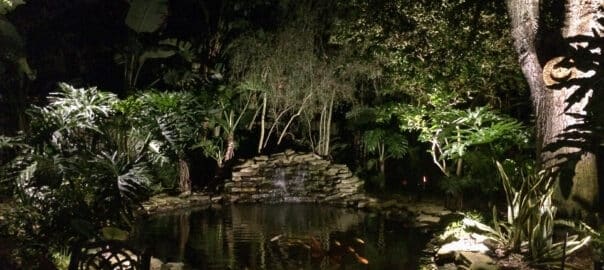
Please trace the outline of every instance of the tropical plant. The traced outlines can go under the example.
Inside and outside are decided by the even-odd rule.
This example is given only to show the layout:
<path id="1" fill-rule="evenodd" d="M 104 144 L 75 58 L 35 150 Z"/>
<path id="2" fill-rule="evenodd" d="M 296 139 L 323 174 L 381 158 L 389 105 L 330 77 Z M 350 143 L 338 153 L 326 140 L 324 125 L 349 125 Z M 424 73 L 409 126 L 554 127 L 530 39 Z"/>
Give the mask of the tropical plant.
<path id="1" fill-rule="evenodd" d="M 150 59 L 162 59 L 170 57 L 176 54 L 177 50 L 174 46 L 163 46 L 160 44 L 156 46 L 148 46 L 141 41 L 140 35 L 143 33 L 152 33 L 157 31 L 165 22 L 168 12 L 168 0 L 154 0 L 150 1 L 140 0 L 131 1 L 129 9 L 125 19 L 125 24 L 136 33 L 129 40 L 123 51 L 115 55 L 114 60 L 116 63 L 124 66 L 124 77 L 126 90 L 129 90 L 135 87 L 138 81 L 141 70 L 145 62 Z"/>
<path id="2" fill-rule="evenodd" d="M 494 111 L 486 107 L 479 107 L 465 110 L 455 108 L 455 104 L 447 103 L 451 101 L 438 95 L 431 95 L 431 106 L 423 106 L 397 105 L 387 110 L 387 115 L 391 114 L 399 119 L 401 130 L 419 131 L 419 140 L 430 144 L 429 152 L 433 159 L 433 163 L 447 176 L 454 174 L 458 177 L 462 175 L 464 157 L 468 151 L 476 151 L 481 146 L 487 147 L 495 158 L 515 147 L 521 147 L 528 142 L 528 133 L 517 120 Z"/>
<path id="3" fill-rule="evenodd" d="M 107 226 L 116 226 L 128 229 L 134 210 L 140 207 L 140 202 L 147 197 L 149 180 L 147 156 L 148 139 L 141 139 L 130 132 L 124 132 L 126 137 L 121 140 L 113 129 L 119 116 L 114 109 L 117 99 L 115 95 L 99 91 L 95 88 L 79 89 L 63 83 L 59 85 L 59 91 L 49 94 L 49 104 L 44 107 L 32 107 L 30 111 L 31 121 L 29 132 L 2 141 L 2 146 L 12 148 L 17 154 L 15 158 L 2 166 L 7 172 L 7 180 L 14 182 L 15 199 L 19 203 L 11 218 L 14 236 L 23 240 L 24 249 L 42 248 L 41 253 L 53 246 L 62 247 L 98 236 L 101 228 Z M 38 247 L 36 239 L 43 239 L 48 242 Z"/>
<path id="4" fill-rule="evenodd" d="M 370 154 L 373 154 L 377 156 L 377 166 L 378 170 L 381 174 L 385 174 L 385 163 L 387 159 L 394 158 L 401 158 L 406 154 L 408 147 L 408 143 L 406 138 L 403 134 L 391 131 L 381 128 L 376 128 L 365 131 L 362 138 L 365 151 Z"/>
<path id="5" fill-rule="evenodd" d="M 173 67 L 171 66 L 166 69 L 168 70 L 162 71 L 162 80 L 168 85 L 184 91 L 185 90 L 193 90 L 200 82 L 204 82 L 209 78 L 203 77 L 207 74 L 201 69 L 201 65 L 198 58 L 200 53 L 201 47 L 196 47 L 189 41 L 185 41 L 171 38 L 159 41 L 159 45 L 166 51 L 172 51 L 183 60 L 181 65 Z M 214 71 L 212 74 L 212 78 L 218 79 L 222 76 L 219 71 Z"/>
<path id="6" fill-rule="evenodd" d="M 254 99 L 257 94 L 255 90 L 244 87 L 232 87 L 223 85 L 218 87 L 217 96 L 217 108 L 210 115 L 211 120 L 216 124 L 222 134 L 214 137 L 222 137 L 214 141 L 214 150 L 210 151 L 217 161 L 221 168 L 224 161 L 228 161 L 234 157 L 236 145 L 236 131 L 243 118 L 247 115 L 250 104 L 254 103 Z M 216 154 L 221 151 L 223 155 L 218 162 Z M 205 143 L 204 151 L 209 148 L 207 143 Z M 226 141 L 226 148 L 225 148 L 222 141 Z M 207 140 L 205 142 L 211 142 Z"/>
<path id="7" fill-rule="evenodd" d="M 158 30 L 165 20 L 168 13 L 168 0 L 155 0 L 151 1 L 139 0 L 135 0 L 130 2 L 130 7 L 125 20 L 126 25 L 136 32 L 139 33 L 151 33 Z"/>
<path id="8" fill-rule="evenodd" d="M 602 267 L 604 263 L 604 226 L 599 226 L 601 227 L 595 229 L 581 221 L 577 225 L 577 222 L 568 224 L 571 227 L 577 228 L 579 232 L 580 231 L 592 237 L 591 246 L 593 253 L 592 252 L 594 262 L 596 262 L 596 266 Z"/>
<path id="9" fill-rule="evenodd" d="M 200 148 L 203 150 L 205 156 L 211 158 L 216 161 L 218 167 L 220 168 L 224 165 L 225 159 L 225 154 L 226 148 L 223 141 L 221 137 L 217 136 L 215 137 L 207 138 L 203 138 L 196 144 L 192 147 L 193 149 Z"/>
<path id="10" fill-rule="evenodd" d="M 0 14 L 3 15 L 4 15 L 11 11 L 15 9 L 18 5 L 25 4 L 25 1 L 23 0 L 0 0 Z"/>
<path id="11" fill-rule="evenodd" d="M 191 191 L 191 187 L 188 156 L 193 146 L 204 136 L 209 124 L 206 114 L 207 111 L 195 95 L 189 92 L 165 92 L 149 91 L 132 98 L 123 105 L 123 110 L 135 125 L 150 133 L 153 148 L 151 149 L 156 156 L 153 160 L 157 162 L 164 162 L 168 160 L 177 164 L 179 175 L 179 190 L 186 193 Z"/>
<path id="12" fill-rule="evenodd" d="M 500 220 L 496 207 L 493 208 L 493 227 L 471 219 L 464 219 L 464 225 L 468 228 L 478 230 L 500 244 L 506 251 L 511 252 L 523 253 L 530 264 L 543 267 L 559 267 L 563 256 L 568 256 L 588 244 L 591 240 L 591 236 L 581 237 L 577 234 L 566 237 L 565 241 L 554 242 L 554 224 L 567 224 L 568 222 L 560 221 L 555 219 L 556 207 L 552 205 L 553 181 L 551 177 L 544 172 L 529 174 L 519 179 L 511 179 L 505 171 L 501 164 L 497 161 L 497 167 L 501 177 L 506 196 L 507 208 L 506 218 Z"/>
<path id="13" fill-rule="evenodd" d="M 36 78 L 36 72 L 30 68 L 27 58 L 25 46 L 25 42 L 14 25 L 4 17 L 2 15 L 11 10 L 18 5 L 24 3 L 21 1 L 4 0 L 0 2 L 0 27 L 0 58 L 2 58 L 2 62 L 0 62 L 0 72 L 4 73 L 7 68 L 4 65 L 5 60 L 9 64 L 13 65 L 19 73 L 19 75 L 23 74 L 27 76 L 28 79 L 33 80 Z"/>

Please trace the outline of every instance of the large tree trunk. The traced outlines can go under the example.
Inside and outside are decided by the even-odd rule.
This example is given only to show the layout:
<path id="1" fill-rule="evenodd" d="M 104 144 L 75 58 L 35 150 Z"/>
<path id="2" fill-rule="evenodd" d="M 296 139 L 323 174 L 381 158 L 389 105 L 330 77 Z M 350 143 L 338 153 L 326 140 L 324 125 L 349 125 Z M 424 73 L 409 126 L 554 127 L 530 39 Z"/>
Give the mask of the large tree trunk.
<path id="1" fill-rule="evenodd" d="M 585 50 L 575 50 L 580 46 L 596 47 L 593 29 L 597 29 L 597 12 L 601 1 L 579 0 L 569 0 L 565 8 L 566 21 L 562 33 L 566 44 L 559 44 L 567 49 L 565 55 L 552 58 L 542 67 L 539 58 L 544 50 L 537 50 L 538 34 L 549 34 L 539 32 L 539 0 L 507 0 L 512 26 L 512 34 L 522 70 L 528 82 L 531 92 L 531 96 L 536 116 L 536 146 L 539 167 L 551 173 L 556 180 L 555 203 L 564 214 L 591 214 L 598 204 L 598 185 L 596 161 L 590 127 L 587 123 L 587 111 L 593 91 L 593 78 L 596 72 L 586 67 L 598 65 L 593 61 L 599 59 L 599 51 L 593 50 L 587 54 Z"/>

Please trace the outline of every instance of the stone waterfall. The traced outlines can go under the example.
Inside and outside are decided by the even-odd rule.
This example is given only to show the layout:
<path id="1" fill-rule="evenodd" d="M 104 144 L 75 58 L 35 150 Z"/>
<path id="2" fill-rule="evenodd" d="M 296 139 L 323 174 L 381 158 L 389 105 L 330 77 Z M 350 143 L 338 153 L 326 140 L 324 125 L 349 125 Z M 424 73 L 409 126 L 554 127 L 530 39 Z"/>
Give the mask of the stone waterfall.
<path id="1" fill-rule="evenodd" d="M 232 203 L 270 203 L 293 202 L 313 202 L 346 205 L 354 205 L 365 200 L 362 181 L 354 175 L 346 165 L 333 164 L 312 153 L 302 153 L 289 150 L 268 156 L 259 156 L 243 161 L 233 168 L 232 177 L 225 184 L 225 194 Z"/>

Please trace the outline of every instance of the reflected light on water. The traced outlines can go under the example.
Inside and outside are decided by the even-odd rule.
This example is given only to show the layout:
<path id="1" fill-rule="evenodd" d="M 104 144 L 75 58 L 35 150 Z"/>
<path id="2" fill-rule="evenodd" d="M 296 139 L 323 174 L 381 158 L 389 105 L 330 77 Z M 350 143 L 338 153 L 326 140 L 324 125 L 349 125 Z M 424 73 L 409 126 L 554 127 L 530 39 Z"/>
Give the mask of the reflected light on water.
<path id="1" fill-rule="evenodd" d="M 361 211 L 311 204 L 283 204 L 281 205 L 235 205 L 175 213 L 154 217 L 139 224 L 132 241 L 135 246 L 151 250 L 152 256 L 164 262 L 183 263 L 191 269 L 417 269 L 421 251 L 429 237 L 417 229 L 406 228 L 404 224 Z"/>

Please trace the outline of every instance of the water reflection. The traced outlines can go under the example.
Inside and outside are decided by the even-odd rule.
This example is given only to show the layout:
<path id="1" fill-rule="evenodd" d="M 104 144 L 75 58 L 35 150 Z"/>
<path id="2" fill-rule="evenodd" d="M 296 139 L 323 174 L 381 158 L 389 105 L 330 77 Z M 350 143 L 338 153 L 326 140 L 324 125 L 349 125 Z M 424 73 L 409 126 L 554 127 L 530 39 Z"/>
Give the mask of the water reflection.
<path id="1" fill-rule="evenodd" d="M 152 249 L 153 256 L 165 262 L 184 262 L 193 269 L 417 269 L 419 253 L 428 238 L 417 230 L 405 228 L 402 224 L 360 211 L 322 206 L 313 204 L 285 204 L 283 205 L 237 205 L 227 206 L 222 209 L 207 209 L 175 213 L 155 217 L 140 224 L 133 240 L 135 246 Z"/>

